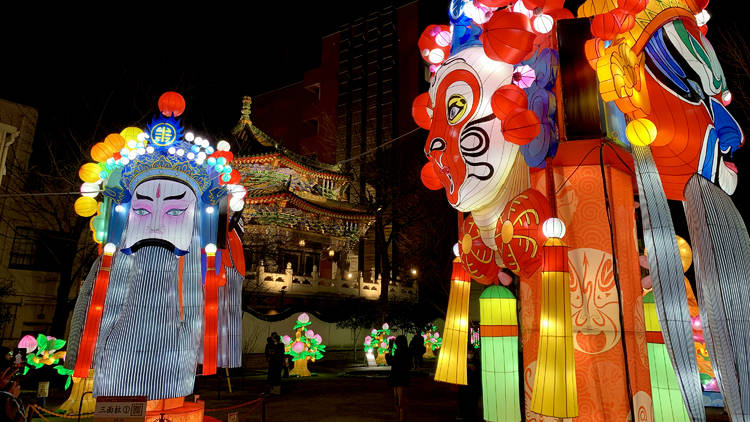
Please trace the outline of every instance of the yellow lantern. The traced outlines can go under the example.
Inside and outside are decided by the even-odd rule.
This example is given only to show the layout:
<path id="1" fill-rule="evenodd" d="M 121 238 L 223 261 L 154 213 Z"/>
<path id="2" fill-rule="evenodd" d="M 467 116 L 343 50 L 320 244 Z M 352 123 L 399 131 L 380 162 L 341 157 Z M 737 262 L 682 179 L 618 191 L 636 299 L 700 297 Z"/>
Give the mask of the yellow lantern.
<path id="1" fill-rule="evenodd" d="M 115 151 L 112 146 L 103 142 L 99 142 L 92 147 L 90 154 L 93 159 L 98 162 L 103 162 L 112 156 Z"/>
<path id="2" fill-rule="evenodd" d="M 459 258 L 454 258 L 451 285 L 443 335 L 443 345 L 439 355 L 434 380 L 454 384 L 467 385 L 467 379 L 468 316 L 470 288 L 471 281 Z"/>
<path id="3" fill-rule="evenodd" d="M 134 127 L 127 127 L 119 133 L 123 139 L 123 147 L 128 141 L 133 140 L 137 141 L 138 135 L 144 132 L 140 128 Z"/>
<path id="4" fill-rule="evenodd" d="M 101 169 L 97 164 L 93 163 L 85 163 L 79 170 L 79 178 L 83 181 L 89 183 L 96 183 L 100 179 L 100 175 Z"/>
<path id="5" fill-rule="evenodd" d="M 647 146 L 654 142 L 657 134 L 657 129 L 655 125 L 651 120 L 644 118 L 639 118 L 631 121 L 626 127 L 626 135 L 630 143 L 637 146 Z"/>
<path id="6" fill-rule="evenodd" d="M 77 215 L 84 217 L 89 217 L 95 214 L 98 209 L 98 205 L 97 201 L 93 198 L 85 196 L 82 196 L 75 201 L 74 205 L 74 209 Z"/>

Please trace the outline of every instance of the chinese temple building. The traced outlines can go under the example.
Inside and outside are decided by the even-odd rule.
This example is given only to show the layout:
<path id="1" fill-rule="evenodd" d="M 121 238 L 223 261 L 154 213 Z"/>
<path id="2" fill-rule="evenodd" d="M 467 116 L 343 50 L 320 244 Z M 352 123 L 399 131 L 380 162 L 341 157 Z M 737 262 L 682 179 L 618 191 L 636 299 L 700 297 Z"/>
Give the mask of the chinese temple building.
<path id="1" fill-rule="evenodd" d="M 293 152 L 255 126 L 250 119 L 251 97 L 244 97 L 241 121 L 233 131 L 240 156 L 233 162 L 243 177 L 243 184 L 247 190 L 246 204 L 242 216 L 244 232 L 243 243 L 248 264 L 244 291 L 246 307 L 261 313 L 266 313 L 296 305 L 324 304 L 327 298 L 334 301 L 347 297 L 376 300 L 381 291 L 380 278 L 373 270 L 358 268 L 357 244 L 376 219 L 373 211 L 347 201 L 352 178 L 337 165 L 328 164 Z M 416 287 L 392 284 L 389 293 L 390 300 L 416 300 L 417 294 Z"/>

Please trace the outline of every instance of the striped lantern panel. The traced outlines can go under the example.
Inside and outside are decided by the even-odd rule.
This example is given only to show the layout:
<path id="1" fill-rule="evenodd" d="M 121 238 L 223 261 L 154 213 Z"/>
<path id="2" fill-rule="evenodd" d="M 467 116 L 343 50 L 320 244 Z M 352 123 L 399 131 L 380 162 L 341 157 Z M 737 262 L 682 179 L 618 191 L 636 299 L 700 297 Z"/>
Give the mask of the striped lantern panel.
<path id="1" fill-rule="evenodd" d="M 693 421 L 705 421 L 705 413 L 693 339 L 693 335 L 683 271 L 670 211 L 659 174 L 652 157 L 650 147 L 632 146 L 638 188 L 645 248 L 647 253 L 653 286 L 655 308 L 659 319 L 666 348 L 676 372 L 677 378 L 688 413 Z"/>
<path id="2" fill-rule="evenodd" d="M 236 368 L 242 366 L 242 312 L 241 301 L 243 276 L 234 268 L 225 267 L 226 271 L 226 284 L 218 288 L 218 347 L 217 366 L 225 368 Z"/>
<path id="3" fill-rule="evenodd" d="M 486 288 L 482 293 L 479 300 L 480 306 L 480 321 L 482 384 L 484 419 L 493 422 L 517 422 L 521 420 L 519 395 L 520 391 L 518 361 L 518 329 L 516 311 L 516 300 L 512 293 L 505 287 L 494 285 Z"/>
<path id="4" fill-rule="evenodd" d="M 730 198 L 717 186 L 696 174 L 689 181 L 685 189 L 685 200 L 684 205 L 694 254 L 698 299 L 706 344 L 727 411 L 733 421 L 750 421 L 750 264 L 750 239 L 742 218 Z"/>

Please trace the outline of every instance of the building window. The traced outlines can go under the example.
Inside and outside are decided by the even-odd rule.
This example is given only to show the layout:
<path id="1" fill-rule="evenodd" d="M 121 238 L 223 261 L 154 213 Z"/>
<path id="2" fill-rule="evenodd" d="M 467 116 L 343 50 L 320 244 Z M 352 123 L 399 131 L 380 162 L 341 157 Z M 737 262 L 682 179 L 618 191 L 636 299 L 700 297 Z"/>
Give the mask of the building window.
<path id="1" fill-rule="evenodd" d="M 64 238 L 55 232 L 35 229 L 28 227 L 16 227 L 15 232 L 12 249 L 10 255 L 9 269 L 18 269 L 55 272 L 59 270 L 60 264 L 59 257 L 61 252 L 66 248 L 75 247 L 70 240 Z"/>

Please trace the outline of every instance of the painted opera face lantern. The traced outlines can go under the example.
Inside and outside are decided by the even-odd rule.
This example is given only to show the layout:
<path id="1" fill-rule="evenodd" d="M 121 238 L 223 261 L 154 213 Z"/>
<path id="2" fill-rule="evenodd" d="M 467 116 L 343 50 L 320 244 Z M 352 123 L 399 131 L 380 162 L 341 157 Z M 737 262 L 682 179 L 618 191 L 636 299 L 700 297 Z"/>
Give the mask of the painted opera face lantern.
<path id="1" fill-rule="evenodd" d="M 447 59 L 438 69 L 432 80 L 429 95 L 432 106 L 432 122 L 424 151 L 444 189 L 449 203 L 459 211 L 467 212 L 484 207 L 494 198 L 507 178 L 519 150 L 518 146 L 505 140 L 501 130 L 501 122 L 494 114 L 491 105 L 492 94 L 499 87 L 510 83 L 513 75 L 513 65 L 489 59 L 481 47 L 472 47 L 463 50 Z"/>
<path id="2" fill-rule="evenodd" d="M 151 245 L 158 245 L 163 246 L 179 255 L 184 255 L 189 248 L 193 234 L 196 196 L 192 189 L 186 184 L 173 179 L 165 178 L 155 178 L 143 182 L 136 187 L 130 209 L 125 239 L 125 247 L 135 252 L 142 246 Z"/>

